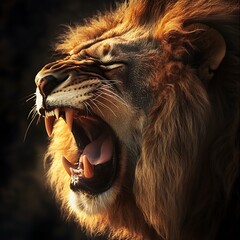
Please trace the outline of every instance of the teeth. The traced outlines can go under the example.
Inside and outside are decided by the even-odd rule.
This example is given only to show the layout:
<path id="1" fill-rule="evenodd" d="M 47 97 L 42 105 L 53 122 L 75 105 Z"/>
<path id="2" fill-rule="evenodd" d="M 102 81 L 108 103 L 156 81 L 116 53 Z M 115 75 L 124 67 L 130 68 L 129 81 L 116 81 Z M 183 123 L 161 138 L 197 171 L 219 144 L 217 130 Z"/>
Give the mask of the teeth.
<path id="1" fill-rule="evenodd" d="M 70 168 L 71 174 L 72 175 L 76 174 L 75 175 L 83 176 L 84 171 L 82 170 L 84 169 L 78 169 Z"/>
<path id="2" fill-rule="evenodd" d="M 84 168 L 84 174 L 85 178 L 92 178 L 94 175 L 94 166 L 90 164 L 89 160 L 88 160 L 86 155 L 83 155 L 82 158 L 82 160 Z"/>
<path id="3" fill-rule="evenodd" d="M 62 162 L 65 169 L 69 176 L 71 176 L 71 168 L 72 170 L 71 166 L 72 166 L 70 162 L 63 156 L 62 157 Z"/>
<path id="4" fill-rule="evenodd" d="M 72 130 L 72 125 L 73 121 L 74 111 L 73 109 L 68 108 L 66 109 L 65 110 L 66 122 L 70 130 L 71 132 Z"/>
<path id="5" fill-rule="evenodd" d="M 45 124 L 45 126 L 48 136 L 51 137 L 54 124 L 56 118 L 54 117 L 56 116 L 47 116 L 44 118 Z"/>
<path id="6" fill-rule="evenodd" d="M 60 111 L 65 111 L 66 122 L 71 132 L 72 130 L 73 119 L 75 111 L 73 109 L 69 108 L 65 108 L 64 110 L 59 108 L 55 108 L 54 110 L 49 111 L 45 111 L 45 124 L 47 132 L 49 137 L 52 135 L 52 131 L 55 119 L 59 119 L 60 115 Z"/>
<path id="7" fill-rule="evenodd" d="M 54 112 L 56 119 L 59 119 L 60 114 L 60 110 L 61 109 L 58 108 L 54 109 Z"/>
<path id="8" fill-rule="evenodd" d="M 55 115 L 54 112 L 55 111 L 45 111 L 45 116 L 50 117 Z"/>
<path id="9" fill-rule="evenodd" d="M 77 169 L 76 166 L 72 163 L 67 160 L 63 155 L 62 158 L 62 162 L 65 169 L 69 176 L 73 177 L 75 175 L 81 176 L 86 178 L 90 178 L 94 177 L 94 166 L 92 165 L 91 164 L 87 158 L 87 156 L 85 155 L 81 155 L 79 161 Z"/>

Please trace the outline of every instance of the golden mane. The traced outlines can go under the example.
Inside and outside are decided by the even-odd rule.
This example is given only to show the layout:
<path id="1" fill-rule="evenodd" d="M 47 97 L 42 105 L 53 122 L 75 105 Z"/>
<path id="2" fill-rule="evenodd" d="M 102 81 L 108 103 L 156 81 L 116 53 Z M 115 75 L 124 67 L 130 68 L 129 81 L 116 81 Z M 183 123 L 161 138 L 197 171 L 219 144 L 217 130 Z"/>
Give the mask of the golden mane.
<path id="1" fill-rule="evenodd" d="M 85 25 L 72 27 L 64 34 L 56 45 L 56 50 L 64 54 L 77 52 L 84 45 L 90 44 L 92 39 L 100 40 L 123 35 L 133 40 L 142 32 L 147 32 L 161 44 L 162 61 L 157 57 L 146 59 L 146 66 L 153 64 L 157 69 L 153 74 L 149 74 L 149 81 L 153 92 L 157 97 L 147 117 L 142 136 L 141 155 L 136 165 L 135 176 L 131 176 L 130 170 L 126 170 L 126 176 L 119 175 L 122 179 L 112 191 L 120 191 L 113 205 L 98 214 L 75 214 L 78 221 L 92 234 L 100 234 L 106 232 L 114 239 L 160 239 L 179 240 L 216 239 L 220 231 L 233 197 L 238 186 L 234 185 L 239 177 L 239 87 L 240 70 L 239 47 L 239 2 L 234 0 L 194 0 L 165 1 L 133 0 L 118 6 L 113 10 L 86 21 Z M 60 159 L 64 156 L 74 157 L 77 150 L 66 125 L 60 119 L 55 126 L 46 157 L 51 163 L 48 177 L 57 197 L 70 216 L 73 214 L 68 199 L 69 186 L 67 183 L 69 178 L 62 166 Z M 199 41 L 203 35 L 205 25 L 218 31 L 226 43 L 226 53 L 218 70 L 210 81 L 207 79 L 199 80 L 198 73 L 185 63 L 193 52 L 201 51 Z M 127 161 L 126 152 L 122 151 L 121 158 Z M 122 189 L 120 185 L 129 186 L 129 189 Z M 127 168 L 123 163 L 122 168 Z"/>

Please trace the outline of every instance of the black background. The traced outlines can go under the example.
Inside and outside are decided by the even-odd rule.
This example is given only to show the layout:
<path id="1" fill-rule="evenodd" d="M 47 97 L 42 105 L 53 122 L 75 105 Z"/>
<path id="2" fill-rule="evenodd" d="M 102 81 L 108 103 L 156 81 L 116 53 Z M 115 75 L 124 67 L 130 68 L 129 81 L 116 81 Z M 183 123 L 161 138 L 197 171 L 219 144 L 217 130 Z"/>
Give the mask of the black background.
<path id="1" fill-rule="evenodd" d="M 1 134 L 0 183 L 0 240 L 14 240 L 63 239 L 92 239 L 84 236 L 79 226 L 71 220 L 66 221 L 65 217 L 61 214 L 60 206 L 56 203 L 52 191 L 47 187 L 45 173 L 43 165 L 43 155 L 48 143 L 47 135 L 42 120 L 37 125 L 37 116 L 26 132 L 31 121 L 28 115 L 34 104 L 34 99 L 28 100 L 35 91 L 34 79 L 37 72 L 47 63 L 52 61 L 53 55 L 52 47 L 57 37 L 64 29 L 63 25 L 73 25 L 77 22 L 81 23 L 83 18 L 89 17 L 114 5 L 111 0 L 42 0 L 38 1 L 32 0 L 1 0 L 0 7 L 0 93 Z"/>

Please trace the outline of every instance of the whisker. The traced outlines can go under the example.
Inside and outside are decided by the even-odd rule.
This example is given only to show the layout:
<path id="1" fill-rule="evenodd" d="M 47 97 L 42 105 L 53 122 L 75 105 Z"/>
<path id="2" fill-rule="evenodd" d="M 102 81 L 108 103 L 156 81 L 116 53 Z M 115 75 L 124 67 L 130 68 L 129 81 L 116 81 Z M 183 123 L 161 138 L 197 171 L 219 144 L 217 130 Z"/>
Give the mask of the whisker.
<path id="1" fill-rule="evenodd" d="M 83 102 L 84 108 L 86 109 L 87 115 L 88 117 L 89 109 L 89 108 L 86 102 Z"/>
<path id="2" fill-rule="evenodd" d="M 107 105 L 96 99 L 94 100 L 97 101 L 99 105 L 100 105 L 110 110 L 115 117 L 117 116 L 113 110 Z"/>
<path id="3" fill-rule="evenodd" d="M 34 114 L 36 113 L 34 112 L 38 112 L 36 110 L 36 106 L 34 105 L 29 113 L 27 117 L 28 120 L 30 116 Z"/>
<path id="4" fill-rule="evenodd" d="M 107 101 L 111 104 L 118 109 L 119 109 L 119 106 L 118 106 L 112 101 L 108 98 L 103 96 L 105 95 L 103 94 L 100 95 L 96 97 L 99 98 L 101 98 Z M 111 97 L 110 94 L 109 97 Z"/>
<path id="5" fill-rule="evenodd" d="M 119 95 L 114 92 L 114 89 L 112 85 L 110 84 L 103 84 L 105 85 L 101 85 L 100 89 L 107 90 L 113 94 L 119 97 L 121 97 Z"/>
<path id="6" fill-rule="evenodd" d="M 39 124 L 41 117 L 39 114 L 38 117 L 36 124 Z"/>
<path id="7" fill-rule="evenodd" d="M 87 112 L 87 117 L 90 113 L 90 116 L 92 112 L 93 114 L 93 110 L 92 107 L 89 103 L 85 101 L 86 102 L 83 102 L 84 105 Z"/>
<path id="8" fill-rule="evenodd" d="M 113 80 L 109 81 L 109 80 L 107 81 L 103 81 L 103 85 L 101 86 L 104 86 L 108 88 L 110 90 L 114 92 L 116 92 L 116 90 L 119 92 L 121 92 L 121 89 L 120 91 L 119 86 L 123 85 L 122 84 L 122 82 L 118 80 Z"/>
<path id="9" fill-rule="evenodd" d="M 100 97 L 103 93 L 102 91 L 97 91 L 97 93 L 92 100 L 94 101 L 96 99 Z"/>
<path id="10" fill-rule="evenodd" d="M 33 115 L 31 120 L 30 123 L 29 123 L 24 136 L 24 141 L 25 141 L 30 128 L 30 127 L 32 124 L 37 115 L 37 113 L 36 111 Z"/>
<path id="11" fill-rule="evenodd" d="M 95 102 L 91 99 L 88 100 L 96 107 L 103 117 L 104 117 L 104 115 L 100 108 L 99 108 Z"/>
<path id="12" fill-rule="evenodd" d="M 106 85 L 111 87 L 112 89 L 113 87 L 113 85 L 121 84 L 120 85 L 123 83 L 119 80 L 101 80 L 101 82 L 102 82 Z"/>
<path id="13" fill-rule="evenodd" d="M 29 97 L 24 101 L 27 102 L 35 98 L 36 98 L 35 92 L 34 94 L 31 94 L 33 95 Z"/>
<path id="14" fill-rule="evenodd" d="M 103 92 L 102 93 L 100 96 L 100 98 L 103 94 L 104 95 L 107 97 L 111 98 L 116 101 L 122 104 L 122 102 L 119 98 L 115 98 L 117 97 L 109 93 Z"/>
<path id="15" fill-rule="evenodd" d="M 120 103 L 121 103 L 125 106 L 128 107 L 128 105 L 126 101 L 114 92 L 109 89 L 109 88 L 104 87 L 100 89 L 104 92 L 104 93 L 110 97 L 111 97 Z"/>

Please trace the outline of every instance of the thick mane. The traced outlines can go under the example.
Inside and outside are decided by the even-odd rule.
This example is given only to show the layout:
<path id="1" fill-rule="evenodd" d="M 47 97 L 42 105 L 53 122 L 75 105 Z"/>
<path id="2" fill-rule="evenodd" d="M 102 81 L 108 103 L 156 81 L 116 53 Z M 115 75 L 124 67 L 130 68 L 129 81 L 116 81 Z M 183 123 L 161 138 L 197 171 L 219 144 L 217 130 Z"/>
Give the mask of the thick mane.
<path id="1" fill-rule="evenodd" d="M 103 232 L 110 229 L 110 234 L 117 239 L 126 238 L 132 239 L 211 240 L 220 234 L 219 230 L 227 216 L 231 215 L 229 207 L 238 188 L 236 184 L 239 174 L 239 124 L 240 106 L 239 86 L 240 71 L 239 44 L 240 40 L 239 27 L 239 0 L 178 0 L 155 1 L 147 0 L 133 0 L 120 5 L 114 10 L 87 21 L 87 26 L 80 26 L 70 27 L 56 46 L 56 50 L 62 53 L 75 53 L 85 44 L 90 44 L 92 39 L 99 40 L 124 35 L 134 40 L 139 34 L 145 31 L 161 46 L 162 61 L 154 63 L 157 67 L 154 73 L 154 79 L 150 82 L 152 90 L 157 97 L 147 118 L 146 127 L 143 132 L 140 158 L 137 163 L 135 177 L 130 174 L 121 183 L 133 182 L 133 194 L 126 196 L 122 192 L 113 208 L 114 212 L 96 216 L 81 215 L 77 218 L 91 232 Z M 64 207 L 70 209 L 69 203 L 65 196 L 69 190 L 65 182 L 68 177 L 58 162 L 65 150 L 55 153 L 59 146 L 72 146 L 73 139 L 69 139 L 69 134 L 59 122 L 46 156 L 53 160 L 49 173 L 49 179 Z M 226 53 L 217 70 L 208 68 L 208 75 L 214 73 L 211 79 L 197 77 L 202 75 L 201 70 L 197 70 L 199 56 L 205 58 L 199 54 L 206 43 L 201 41 L 205 31 L 204 25 L 214 30 L 223 38 L 226 45 Z M 61 136 L 59 140 L 54 140 L 55 136 Z M 129 193 L 132 189 L 124 189 Z"/>
<path id="2" fill-rule="evenodd" d="M 149 123 L 144 136 L 142 157 L 138 164 L 136 172 L 135 192 L 137 200 L 147 219 L 162 236 L 167 239 L 193 239 L 214 239 L 221 220 L 226 213 L 225 207 L 229 204 L 232 192 L 235 191 L 233 185 L 239 175 L 239 141 L 238 137 L 239 119 L 239 65 L 239 30 L 235 25 L 240 23 L 237 17 L 239 10 L 234 2 L 224 1 L 181 1 L 169 1 L 161 4 L 156 1 L 151 2 L 147 1 L 143 2 L 149 7 L 143 10 L 141 14 L 148 15 L 148 10 L 153 9 L 152 13 L 153 17 L 149 17 L 157 20 L 157 16 L 161 16 L 155 32 L 156 36 L 166 43 L 165 62 L 165 68 L 161 70 L 161 81 L 163 88 L 155 105 L 148 119 Z M 190 33 L 186 30 L 186 26 L 193 23 L 204 23 L 217 29 L 224 36 L 227 46 L 227 52 L 219 70 L 205 89 L 202 84 L 187 67 L 180 62 L 184 53 L 188 51 L 182 47 L 189 44 L 194 47 Z"/>
<path id="3" fill-rule="evenodd" d="M 117 36 L 137 28 L 143 27 L 154 35 L 159 38 L 163 38 L 169 35 L 169 33 L 181 31 L 186 33 L 183 28 L 186 25 L 195 22 L 200 22 L 210 24 L 226 33 L 226 37 L 231 38 L 231 44 L 235 44 L 235 48 L 238 41 L 238 39 L 233 40 L 233 35 L 239 34 L 236 27 L 239 22 L 238 16 L 239 14 L 239 6 L 237 0 L 228 1 L 226 0 L 213 0 L 215 1 L 199 0 L 194 1 L 184 0 L 153 1 L 147 0 L 131 0 L 121 5 L 118 5 L 116 10 L 97 15 L 96 17 L 86 20 L 85 25 L 77 25 L 74 27 L 69 27 L 66 33 L 61 36 L 59 41 L 56 45 L 56 50 L 67 54 L 77 46 L 81 46 L 84 41 L 104 36 Z"/>

